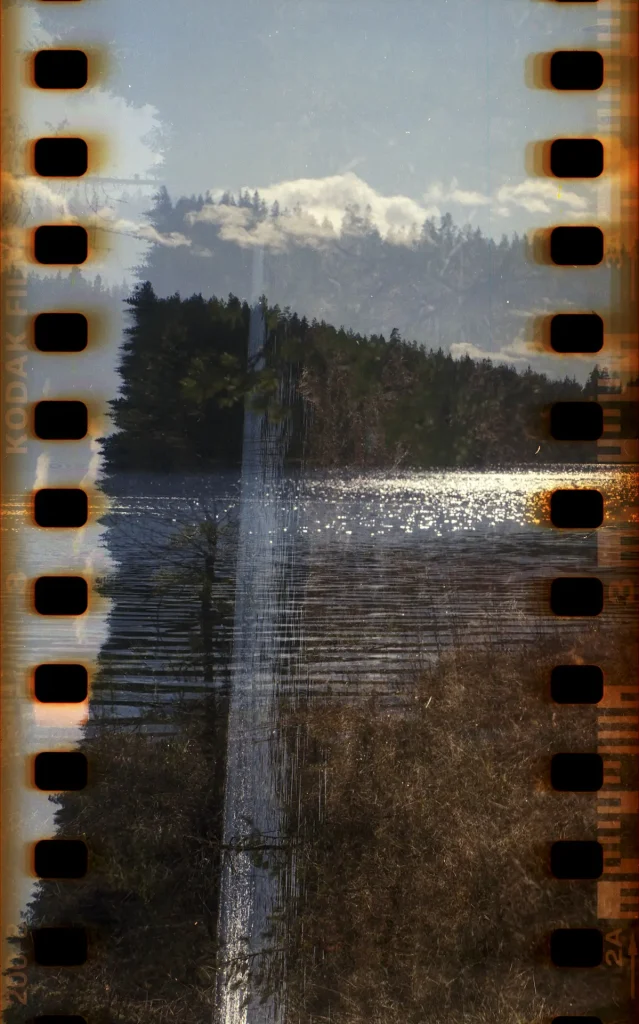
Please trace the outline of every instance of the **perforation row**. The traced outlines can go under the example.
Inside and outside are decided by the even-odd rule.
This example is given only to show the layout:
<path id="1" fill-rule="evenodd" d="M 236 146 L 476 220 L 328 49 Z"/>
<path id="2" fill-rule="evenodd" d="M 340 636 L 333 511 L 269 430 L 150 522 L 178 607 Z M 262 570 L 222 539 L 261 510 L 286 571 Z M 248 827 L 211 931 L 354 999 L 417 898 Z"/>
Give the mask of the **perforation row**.
<path id="1" fill-rule="evenodd" d="M 49 353 L 71 353 L 83 351 L 89 343 L 89 324 L 86 316 L 77 312 L 44 312 L 36 316 L 33 325 L 33 335 L 34 347 L 39 351 Z M 549 326 L 549 339 L 550 347 L 553 351 L 564 354 L 595 354 L 603 348 L 604 340 L 604 326 L 602 318 L 597 313 L 563 313 L 552 316 Z"/>
<path id="2" fill-rule="evenodd" d="M 605 246 L 604 234 L 600 228 L 593 226 L 560 226 L 551 230 L 549 238 L 548 257 L 555 266 L 583 267 L 599 265 L 603 261 Z M 45 225 L 37 228 L 34 233 L 33 254 L 35 261 L 42 265 L 72 265 L 79 266 L 86 262 L 89 252 L 88 232 L 81 225 Z M 561 140 L 568 143 L 574 140 Z"/>
<path id="3" fill-rule="evenodd" d="M 32 426 L 34 435 L 41 440 L 55 440 L 64 441 L 81 440 L 86 436 L 88 428 L 88 411 L 85 403 L 77 400 L 44 400 L 34 404 Z M 557 402 L 550 408 L 549 431 L 552 439 L 560 441 L 585 442 L 596 441 L 602 437 L 604 430 L 604 419 L 603 408 L 598 402 L 585 400 L 574 402 Z"/>

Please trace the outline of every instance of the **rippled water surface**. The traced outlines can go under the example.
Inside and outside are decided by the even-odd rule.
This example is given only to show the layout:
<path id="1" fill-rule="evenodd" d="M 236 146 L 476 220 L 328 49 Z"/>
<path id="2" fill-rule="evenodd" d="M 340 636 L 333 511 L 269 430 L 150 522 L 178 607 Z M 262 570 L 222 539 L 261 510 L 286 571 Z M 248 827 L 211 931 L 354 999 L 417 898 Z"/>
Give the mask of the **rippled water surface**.
<path id="1" fill-rule="evenodd" d="M 240 496 L 240 478 L 230 473 L 185 477 L 136 474 L 113 479 L 110 484 L 110 506 L 99 537 L 71 544 L 64 531 L 47 532 L 29 553 L 34 572 L 61 571 L 69 564 L 90 569 L 111 601 L 107 624 L 88 618 L 71 637 L 40 619 L 29 641 L 35 652 L 67 654 L 70 641 L 101 652 L 102 674 L 93 701 L 130 715 L 146 702 L 223 681 L 230 652 L 245 627 L 234 618 L 234 601 L 244 582 L 236 577 L 240 508 L 244 507 L 244 545 L 249 542 L 253 517 L 257 531 L 250 563 L 268 555 L 268 573 L 252 574 L 253 605 L 272 609 L 262 624 L 278 664 L 278 681 L 282 686 L 351 685 L 359 681 L 392 683 L 407 662 L 436 654 L 453 642 L 480 643 L 498 633 L 504 642 L 517 642 L 542 629 L 558 629 L 558 623 L 548 617 L 545 582 L 555 574 L 594 571 L 597 552 L 593 532 L 555 530 L 544 520 L 536 497 L 561 486 L 600 486 L 610 509 L 632 487 L 632 474 L 595 466 L 475 472 L 449 471 L 392 475 L 373 474 L 290 477 Z M 213 618 L 207 620 L 209 654 L 202 650 L 201 584 L 211 571 L 197 538 L 188 538 L 205 520 L 222 525 L 216 547 L 212 583 Z M 5 529 L 26 509 L 11 500 L 5 506 Z M 215 662 L 215 672 L 203 665 L 204 656 Z"/>
<path id="2" fill-rule="evenodd" d="M 617 471 L 593 468 L 511 472 L 443 472 L 395 476 L 361 475 L 345 479 L 328 475 L 273 484 L 259 500 L 245 496 L 249 526 L 260 519 L 260 544 L 271 547 L 262 604 L 276 609 L 263 623 L 278 659 L 282 684 L 308 685 L 327 683 L 349 685 L 358 680 L 391 682 L 407 661 L 437 653 L 453 642 L 480 643 L 497 629 L 505 642 L 517 642 L 535 630 L 558 627 L 547 615 L 544 581 L 561 572 L 592 571 L 597 563 L 593 533 L 562 531 L 535 522 L 535 496 L 559 486 L 600 486 L 611 496 L 624 485 Z M 177 685 L 184 691 L 202 686 L 202 656 L 197 637 L 197 605 L 201 555 L 196 544 L 173 547 L 171 539 L 208 518 L 224 525 L 216 553 L 215 600 L 233 604 L 240 502 L 239 481 L 229 474 L 198 478 L 150 477 L 120 478 L 114 482 L 104 541 L 115 570 L 107 578 L 113 602 L 106 648 L 109 676 L 118 682 L 109 694 L 115 705 L 128 708 Z M 216 624 L 216 650 L 243 628 L 230 612 Z M 252 557 L 261 558 L 258 544 Z"/>

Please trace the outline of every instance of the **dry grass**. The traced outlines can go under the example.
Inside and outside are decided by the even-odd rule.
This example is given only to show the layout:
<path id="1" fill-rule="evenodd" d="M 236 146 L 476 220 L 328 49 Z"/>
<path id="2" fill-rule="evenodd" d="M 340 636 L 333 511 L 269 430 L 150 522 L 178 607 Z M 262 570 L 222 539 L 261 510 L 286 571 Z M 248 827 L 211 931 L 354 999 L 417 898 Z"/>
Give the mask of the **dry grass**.
<path id="1" fill-rule="evenodd" d="M 503 1024 L 540 1021 L 560 1014 L 584 1014 L 612 1000 L 611 971 L 561 971 L 548 966 L 547 936 L 554 927 L 595 926 L 595 882 L 557 881 L 551 877 L 548 864 L 550 843 L 561 838 L 596 838 L 593 796 L 555 793 L 547 781 L 551 753 L 595 749 L 594 708 L 554 706 L 549 697 L 549 672 L 554 664 L 568 659 L 549 640 L 541 647 L 491 654 L 490 650 L 449 654 L 405 684 L 401 705 L 318 698 L 286 713 L 289 727 L 306 753 L 299 774 L 299 812 L 292 807 L 288 830 L 299 838 L 294 857 L 300 892 L 295 910 L 286 916 L 288 1024 L 331 1021 L 335 1024 Z M 595 630 L 582 636 L 571 657 L 605 664 L 612 677 L 627 678 L 636 666 L 632 637 L 602 637 Z"/>
<path id="2" fill-rule="evenodd" d="M 35 926 L 67 924 L 87 926 L 90 938 L 90 959 L 82 969 L 44 969 L 32 964 L 28 971 L 28 1007 L 13 1006 L 7 1014 L 8 1024 L 33 1018 L 38 1013 L 76 1013 L 97 1024 L 115 1021 L 138 1024 L 151 1020 L 176 1024 L 210 1024 L 215 996 L 221 813 L 226 718 L 216 694 L 182 708 L 173 707 L 171 721 L 176 733 L 157 736 L 107 724 L 82 743 L 91 767 L 90 786 L 56 800 L 58 835 L 85 838 L 90 852 L 90 871 L 82 881 L 42 883 L 29 908 L 29 923 Z"/>
<path id="3" fill-rule="evenodd" d="M 604 665 L 611 681 L 636 677 L 633 637 L 592 632 L 582 636 L 570 653 L 548 638 L 517 652 L 493 648 L 443 655 L 432 668 L 420 667 L 392 699 L 321 696 L 281 708 L 280 734 L 295 757 L 283 764 L 287 795 L 280 857 L 271 866 L 298 881 L 253 967 L 254 984 L 287 995 L 286 1024 L 535 1024 L 559 1014 L 593 1013 L 616 998 L 621 975 L 608 969 L 568 972 L 549 968 L 546 941 L 552 927 L 595 924 L 595 883 L 555 881 L 548 871 L 548 847 L 555 839 L 595 837 L 593 796 L 553 793 L 548 784 L 549 755 L 558 750 L 593 750 L 595 709 L 551 704 L 547 681 L 552 665 L 578 657 Z M 174 718 L 177 734 L 153 738 L 106 727 L 84 743 L 93 769 L 92 785 L 82 793 L 65 795 L 58 812 L 59 835 L 85 836 L 92 854 L 91 871 L 84 882 L 44 883 L 31 907 L 32 924 L 85 924 L 92 929 L 94 956 L 82 971 L 29 968 L 29 1007 L 9 1011 L 7 1024 L 16 1024 L 39 1013 L 83 1013 L 90 1022 L 211 1024 L 220 952 L 216 941 L 225 711 L 210 697 Z M 267 952 L 285 946 L 285 957 Z"/>

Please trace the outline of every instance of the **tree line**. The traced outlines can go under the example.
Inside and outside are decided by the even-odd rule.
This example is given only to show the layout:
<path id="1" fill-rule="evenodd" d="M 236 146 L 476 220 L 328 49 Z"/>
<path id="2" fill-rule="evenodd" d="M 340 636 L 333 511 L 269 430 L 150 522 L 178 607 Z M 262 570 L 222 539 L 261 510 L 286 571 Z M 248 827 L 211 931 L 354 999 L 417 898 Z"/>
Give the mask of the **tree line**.
<path id="1" fill-rule="evenodd" d="M 258 192 L 226 193 L 217 200 L 209 195 L 171 198 L 166 188 L 158 191 L 147 217 L 159 236 L 185 239 L 182 245 L 152 244 L 137 272 L 139 281 L 150 280 L 157 294 L 251 295 L 257 240 L 264 239 L 262 254 L 263 289 L 272 302 L 306 312 L 307 317 L 348 326 L 364 334 L 389 333 L 395 325 L 402 335 L 434 349 L 469 346 L 493 353 L 507 349 L 521 334 L 526 315 L 607 308 L 629 261 L 627 254 L 610 253 L 598 268 L 564 272 L 536 260 L 530 241 L 518 234 L 504 235 L 498 240 L 484 235 L 479 228 L 456 224 L 448 212 L 440 218 L 429 217 L 404 241 L 380 234 L 369 208 L 352 204 L 347 208 L 339 233 L 315 221 L 300 206 L 288 210 L 276 202 L 268 206 Z M 539 361 L 542 368 L 550 370 L 551 359 Z"/>
<path id="2" fill-rule="evenodd" d="M 595 398 L 601 370 L 594 370 L 584 386 L 573 378 L 554 380 L 529 368 L 522 372 L 486 359 L 454 358 L 442 349 L 428 350 L 393 329 L 388 337 L 378 334 L 365 335 L 268 304 L 264 295 L 254 307 L 232 294 L 226 299 L 198 295 L 159 297 L 149 281 L 138 286 L 126 301 L 130 316 L 120 359 L 121 393 L 111 404 L 115 433 L 105 440 L 107 470 L 201 470 L 240 463 L 246 410 L 265 413 L 270 420 L 283 422 L 287 463 L 328 469 L 466 467 L 594 458 L 593 445 L 568 445 L 549 441 L 544 411 L 555 401 Z M 258 352 L 248 357 L 248 337 L 257 321 L 262 334 Z"/>

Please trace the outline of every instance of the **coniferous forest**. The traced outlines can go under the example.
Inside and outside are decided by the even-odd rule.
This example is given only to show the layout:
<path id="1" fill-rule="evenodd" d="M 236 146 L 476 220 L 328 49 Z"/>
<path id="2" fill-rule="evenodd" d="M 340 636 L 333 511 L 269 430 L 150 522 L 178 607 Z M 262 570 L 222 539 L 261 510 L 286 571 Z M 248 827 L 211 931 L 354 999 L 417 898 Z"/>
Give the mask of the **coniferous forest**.
<path id="1" fill-rule="evenodd" d="M 157 235 L 137 273 L 140 283 L 127 303 L 130 316 L 120 367 L 122 390 L 112 409 L 117 433 L 106 444 L 107 467 L 116 470 L 147 468 L 201 470 L 239 461 L 246 399 L 286 422 L 287 460 L 323 468 L 413 469 L 593 460 L 594 446 L 556 444 L 549 440 L 546 411 L 554 401 L 596 398 L 599 369 L 583 360 L 569 363 L 572 375 L 558 379 L 556 356 L 522 356 L 525 325 L 534 314 L 608 306 L 627 258 L 612 253 L 600 267 L 570 275 L 536 262 L 529 241 L 516 235 L 496 241 L 475 228 L 457 226 L 449 215 L 426 221 L 408 244 L 379 234 L 368 209 L 348 208 L 339 236 L 300 209 L 269 208 L 258 192 L 172 199 L 162 188 L 147 216 Z M 251 311 L 246 298 L 256 289 L 256 239 L 262 239 L 259 275 L 265 331 L 263 358 L 249 366 L 246 353 Z"/>
<path id="2" fill-rule="evenodd" d="M 624 255 L 611 253 L 599 267 L 563 272 L 536 259 L 530 240 L 515 234 L 495 240 L 470 225 L 456 225 L 450 214 L 427 220 L 408 238 L 379 234 L 369 208 L 348 206 L 339 235 L 298 206 L 287 210 L 275 202 L 269 208 L 258 192 L 241 191 L 238 195 L 183 197 L 174 202 L 164 188 L 156 195 L 148 220 L 165 244 L 152 244 L 138 273 L 139 281 L 150 280 L 158 295 L 250 295 L 254 280 L 256 248 L 263 248 L 263 290 L 272 305 L 287 306 L 308 318 L 345 326 L 366 335 L 384 333 L 387 338 L 393 328 L 426 348 L 462 354 L 466 349 L 508 354 L 517 339 L 524 339 L 526 319 L 531 315 L 608 307 Z"/>
<path id="3" fill-rule="evenodd" d="M 588 446 L 558 444 L 549 440 L 543 411 L 557 400 L 577 400 L 596 396 L 597 370 L 584 387 L 573 379 L 553 380 L 528 368 L 524 373 L 488 360 L 456 359 L 441 349 L 430 352 L 392 330 L 389 337 L 360 334 L 268 305 L 263 297 L 258 315 L 265 326 L 260 360 L 247 358 L 247 341 L 252 313 L 249 304 L 232 295 L 227 299 L 172 296 L 160 299 L 147 281 L 127 301 L 131 316 L 121 362 L 122 392 L 112 404 L 116 433 L 106 440 L 107 466 L 114 470 L 203 470 L 237 463 L 241 457 L 245 398 L 272 418 L 286 421 L 288 461 L 325 468 L 420 468 L 452 466 L 479 466 L 592 457 Z"/>
<path id="4" fill-rule="evenodd" d="M 114 433 L 105 440 L 106 472 L 147 469 L 197 471 L 239 463 L 246 401 L 284 423 L 287 462 L 322 468 L 420 469 L 594 460 L 594 446 L 552 443 L 548 435 L 547 410 L 555 400 L 596 399 L 601 371 L 593 358 L 559 363 L 555 355 L 528 352 L 524 343 L 530 318 L 561 310 L 581 311 L 610 305 L 629 260 L 626 253 L 610 254 L 600 268 L 565 273 L 535 261 L 529 241 L 516 235 L 497 241 L 468 226 L 458 227 L 449 215 L 425 222 L 410 243 L 380 236 L 368 209 L 349 207 L 339 235 L 298 208 L 269 207 L 257 192 L 172 199 L 164 188 L 155 197 L 147 218 L 157 234 L 136 272 L 138 283 L 133 290 L 85 279 L 77 268 L 66 278 L 33 279 L 30 290 L 39 308 L 55 308 L 57 295 L 109 306 L 122 342 L 119 359 L 120 393 L 111 403 Z M 252 310 L 248 301 L 258 282 L 262 291 L 263 349 L 250 362 L 247 353 Z"/>

